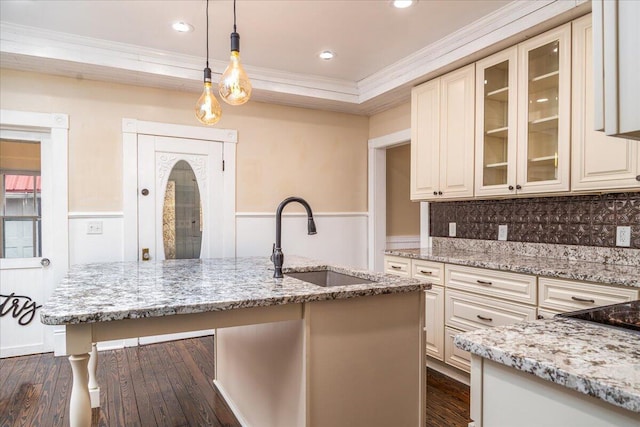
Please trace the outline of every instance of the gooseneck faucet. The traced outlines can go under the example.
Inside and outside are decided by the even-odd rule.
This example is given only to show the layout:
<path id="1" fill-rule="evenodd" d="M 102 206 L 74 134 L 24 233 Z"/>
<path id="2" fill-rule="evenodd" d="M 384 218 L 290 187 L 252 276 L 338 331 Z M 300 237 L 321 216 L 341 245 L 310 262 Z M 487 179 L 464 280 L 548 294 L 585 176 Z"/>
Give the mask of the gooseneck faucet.
<path id="1" fill-rule="evenodd" d="M 316 234 L 316 228 L 311 208 L 307 202 L 303 199 L 298 197 L 289 197 L 282 201 L 279 205 L 276 212 L 276 241 L 273 247 L 271 258 L 274 264 L 274 278 L 283 278 L 282 268 L 284 259 L 281 244 L 281 233 L 282 211 L 286 205 L 292 202 L 298 202 L 305 208 L 308 218 L 308 234 L 312 235 Z"/>

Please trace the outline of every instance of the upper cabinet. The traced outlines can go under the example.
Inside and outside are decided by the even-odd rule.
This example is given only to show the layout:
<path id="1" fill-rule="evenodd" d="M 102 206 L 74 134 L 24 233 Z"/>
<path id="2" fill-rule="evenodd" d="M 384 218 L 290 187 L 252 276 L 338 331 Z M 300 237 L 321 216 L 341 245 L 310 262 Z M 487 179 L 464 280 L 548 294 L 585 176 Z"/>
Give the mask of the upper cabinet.
<path id="1" fill-rule="evenodd" d="M 519 194 L 569 190 L 570 137 L 571 43 L 571 23 L 558 28 L 526 41 L 518 45 L 518 125 L 516 189 Z"/>
<path id="2" fill-rule="evenodd" d="M 594 126 L 595 130 L 603 130 L 606 135 L 625 137 L 640 140 L 640 80 L 638 76 L 640 68 L 640 57 L 638 49 L 640 42 L 640 1 L 605 0 L 593 0 L 592 5 L 593 12 L 594 82 L 595 91 Z"/>
<path id="3" fill-rule="evenodd" d="M 591 16 L 587 15 L 573 22 L 572 53 L 574 68 L 572 75 L 572 170 L 571 189 L 576 191 L 636 188 L 640 187 L 640 151 L 638 142 L 626 139 L 609 137 L 603 133 L 595 130 L 594 117 L 593 29 Z M 640 116 L 640 107 L 636 113 Z"/>
<path id="4" fill-rule="evenodd" d="M 473 175 L 475 110 L 474 95 L 475 68 L 472 64 L 415 87 L 412 92 L 412 116 L 411 161 L 411 200 L 429 200 L 473 197 Z"/>
<path id="5" fill-rule="evenodd" d="M 570 49 L 571 25 L 567 24 L 480 61 L 476 65 L 476 180 L 475 195 L 482 196 L 569 191 L 570 137 L 570 82 L 571 53 Z"/>
<path id="6" fill-rule="evenodd" d="M 517 57 L 517 47 L 514 47 L 498 53 L 476 63 L 476 119 L 475 194 L 485 196 L 492 195 L 515 194 L 516 178 L 517 96 L 517 75 L 516 71 Z"/>

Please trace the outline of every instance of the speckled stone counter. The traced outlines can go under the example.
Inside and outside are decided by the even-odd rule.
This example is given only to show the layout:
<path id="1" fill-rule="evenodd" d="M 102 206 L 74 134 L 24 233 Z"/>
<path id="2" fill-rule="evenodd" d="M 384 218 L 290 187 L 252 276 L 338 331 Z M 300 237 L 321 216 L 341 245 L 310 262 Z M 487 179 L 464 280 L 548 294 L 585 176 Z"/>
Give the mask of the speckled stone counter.
<path id="1" fill-rule="evenodd" d="M 491 252 L 459 249 L 454 247 L 439 247 L 437 248 L 424 248 L 387 250 L 384 254 L 424 260 L 477 267 L 543 276 L 635 287 L 640 287 L 640 265 L 620 265 L 554 258 L 526 256 L 502 252 Z"/>
<path id="2" fill-rule="evenodd" d="M 50 325 L 76 324 L 204 312 L 350 298 L 371 295 L 416 291 L 430 288 L 429 284 L 420 281 L 348 268 L 331 266 L 301 257 L 286 256 L 284 273 L 292 271 L 313 271 L 326 268 L 375 281 L 367 284 L 330 287 L 321 287 L 289 277 L 273 279 L 273 265 L 266 257 L 192 260 L 175 260 L 159 262 L 138 262 L 79 265 L 72 267 L 41 310 L 41 322 Z"/>
<path id="3" fill-rule="evenodd" d="M 533 375 L 587 395 L 596 397 L 617 406 L 640 414 L 640 334 L 609 328 L 569 319 L 550 319 L 550 320 L 527 322 L 506 326 L 477 330 L 460 334 L 454 338 L 454 344 L 458 347 L 479 356 Z"/>

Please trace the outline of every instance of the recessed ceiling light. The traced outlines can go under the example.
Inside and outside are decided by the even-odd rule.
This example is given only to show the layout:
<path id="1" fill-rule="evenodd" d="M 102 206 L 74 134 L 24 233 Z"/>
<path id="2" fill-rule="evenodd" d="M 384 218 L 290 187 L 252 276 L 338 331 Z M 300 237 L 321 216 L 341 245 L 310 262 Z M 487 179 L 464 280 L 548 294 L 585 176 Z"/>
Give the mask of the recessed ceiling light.
<path id="1" fill-rule="evenodd" d="M 416 2 L 413 0 L 393 0 L 392 4 L 395 8 L 402 9 L 407 8 L 413 5 Z"/>
<path id="2" fill-rule="evenodd" d="M 324 60 L 330 60 L 334 58 L 335 57 L 335 53 L 329 50 L 326 50 L 319 53 L 319 57 Z"/>
<path id="3" fill-rule="evenodd" d="M 193 25 L 190 24 L 182 21 L 179 21 L 172 24 L 172 28 L 176 31 L 179 32 L 192 32 L 194 29 Z"/>

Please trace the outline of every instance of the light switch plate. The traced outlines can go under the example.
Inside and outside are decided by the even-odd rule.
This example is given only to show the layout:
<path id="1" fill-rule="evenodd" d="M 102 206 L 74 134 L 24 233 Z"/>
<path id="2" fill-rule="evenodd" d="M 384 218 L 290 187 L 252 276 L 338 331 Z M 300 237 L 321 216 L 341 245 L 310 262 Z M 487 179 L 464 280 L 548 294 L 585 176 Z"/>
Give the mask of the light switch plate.
<path id="1" fill-rule="evenodd" d="M 498 230 L 498 240 L 502 241 L 506 241 L 507 240 L 508 228 L 506 224 L 502 225 L 499 225 Z"/>
<path id="2" fill-rule="evenodd" d="M 631 226 L 618 226 L 616 229 L 616 246 L 625 247 L 630 247 L 631 233 Z"/>
<path id="3" fill-rule="evenodd" d="M 456 237 L 456 223 L 454 222 L 450 222 L 449 225 L 449 237 Z"/>
<path id="4" fill-rule="evenodd" d="M 103 225 L 102 221 L 91 221 L 87 223 L 87 234 L 102 234 L 103 232 Z"/>

